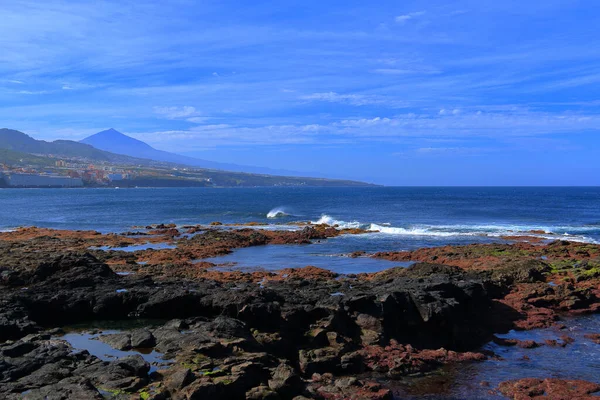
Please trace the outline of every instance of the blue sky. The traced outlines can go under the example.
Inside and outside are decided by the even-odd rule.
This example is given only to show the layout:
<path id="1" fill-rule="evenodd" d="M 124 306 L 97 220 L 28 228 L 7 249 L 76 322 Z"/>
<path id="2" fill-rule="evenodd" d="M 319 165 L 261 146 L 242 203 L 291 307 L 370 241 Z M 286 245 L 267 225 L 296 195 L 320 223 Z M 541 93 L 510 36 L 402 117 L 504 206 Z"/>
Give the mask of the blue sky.
<path id="1" fill-rule="evenodd" d="M 600 9 L 596 0 L 500 1 L 496 0 L 426 1 L 263 1 L 259 2 L 197 1 L 33 1 L 13 0 L 0 3 L 0 124 L 46 140 L 79 139 L 111 127 L 163 149 L 210 160 L 262 166 L 397 185 L 600 185 Z"/>

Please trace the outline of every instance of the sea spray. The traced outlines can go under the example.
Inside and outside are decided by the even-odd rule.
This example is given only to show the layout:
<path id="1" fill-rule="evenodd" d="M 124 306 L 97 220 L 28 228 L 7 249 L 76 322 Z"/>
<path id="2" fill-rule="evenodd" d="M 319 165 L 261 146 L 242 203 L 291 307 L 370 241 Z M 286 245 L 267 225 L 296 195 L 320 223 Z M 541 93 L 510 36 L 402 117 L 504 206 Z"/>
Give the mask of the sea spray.
<path id="1" fill-rule="evenodd" d="M 588 243 L 597 243 L 597 241 L 587 236 L 581 235 L 574 235 L 567 233 L 561 234 L 557 234 L 548 228 L 542 229 L 538 227 L 509 226 L 495 225 L 451 225 L 413 226 L 405 228 L 401 227 L 386 226 L 386 224 L 378 224 L 372 223 L 366 230 L 372 232 L 376 232 L 384 234 L 406 236 L 439 237 L 484 236 L 500 238 L 510 236 L 529 236 L 547 240 L 565 239 L 570 241 Z"/>
<path id="2" fill-rule="evenodd" d="M 267 218 L 272 219 L 279 218 L 287 216 L 292 215 L 285 207 L 276 207 L 267 213 Z"/>
<path id="3" fill-rule="evenodd" d="M 357 228 L 361 228 L 361 223 L 357 221 L 348 222 L 340 220 L 337 220 L 330 216 L 329 215 L 323 214 L 318 221 L 311 221 L 311 224 L 318 225 L 325 224 L 331 226 L 337 226 L 343 229 L 347 228 L 350 229 Z"/>

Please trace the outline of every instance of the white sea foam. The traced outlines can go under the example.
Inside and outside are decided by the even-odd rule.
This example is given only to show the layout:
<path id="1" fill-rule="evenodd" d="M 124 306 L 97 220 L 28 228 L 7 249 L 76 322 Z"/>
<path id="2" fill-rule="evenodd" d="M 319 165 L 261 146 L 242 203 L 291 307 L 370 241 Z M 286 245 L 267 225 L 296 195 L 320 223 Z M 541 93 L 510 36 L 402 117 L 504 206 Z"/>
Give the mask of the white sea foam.
<path id="1" fill-rule="evenodd" d="M 342 229 L 349 228 L 347 229 L 356 228 L 361 228 L 361 223 L 357 221 L 347 222 L 348 221 L 337 220 L 330 216 L 325 214 L 324 213 L 318 221 L 311 221 L 311 224 L 318 225 L 325 224 L 331 226 L 337 226 Z"/>
<path id="2" fill-rule="evenodd" d="M 286 216 L 291 215 L 284 207 L 276 207 L 267 213 L 267 218 L 272 219 L 278 218 Z"/>
<path id="3" fill-rule="evenodd" d="M 529 236 L 552 240 L 563 239 L 576 242 L 591 243 L 599 243 L 592 238 L 582 235 L 575 235 L 566 233 L 562 234 L 555 234 L 549 229 L 544 229 L 537 227 L 523 227 L 492 225 L 460 225 L 420 226 L 407 228 L 397 227 L 388 227 L 377 224 L 371 224 L 367 230 L 377 232 L 394 235 L 415 236 L 446 237 L 483 236 L 497 237 L 512 236 Z M 543 231 L 546 233 L 535 233 L 531 231 Z"/>
<path id="4" fill-rule="evenodd" d="M 430 236 L 445 237 L 458 236 L 462 234 L 458 232 L 451 232 L 437 231 L 426 228 L 410 228 L 392 227 L 384 226 L 377 224 L 370 224 L 367 230 L 374 232 L 379 232 L 387 234 L 395 235 L 418 236 Z M 473 234 L 468 234 L 471 236 Z"/>
<path id="5" fill-rule="evenodd" d="M 314 224 L 325 224 L 342 228 L 361 228 L 374 233 L 390 235 L 421 237 L 467 237 L 482 236 L 492 237 L 515 236 L 532 236 L 550 240 L 557 240 L 561 239 L 578 242 L 593 243 L 600 243 L 585 234 L 599 231 L 597 226 L 549 226 L 506 224 L 490 224 L 430 225 L 410 225 L 403 227 L 394 226 L 389 223 L 364 223 L 357 221 L 350 222 L 337 219 L 324 213 L 319 220 L 310 222 Z"/>

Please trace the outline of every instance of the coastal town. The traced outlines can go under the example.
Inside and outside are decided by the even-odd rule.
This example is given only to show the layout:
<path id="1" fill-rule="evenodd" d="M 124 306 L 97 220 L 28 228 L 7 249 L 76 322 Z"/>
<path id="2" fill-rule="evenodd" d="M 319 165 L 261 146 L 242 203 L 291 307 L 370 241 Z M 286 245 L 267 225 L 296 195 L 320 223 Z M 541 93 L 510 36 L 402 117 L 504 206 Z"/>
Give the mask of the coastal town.
<path id="1" fill-rule="evenodd" d="M 92 188 L 113 187 L 125 188 L 146 187 L 287 187 L 310 186 L 369 186 L 369 184 L 354 181 L 290 176 L 280 176 L 227 171 L 189 166 L 144 159 L 128 158 L 124 161 L 106 161 L 84 157 L 67 157 L 49 154 L 30 154 L 7 151 L 0 148 L 0 188 L 77 188 L 88 187 Z"/>

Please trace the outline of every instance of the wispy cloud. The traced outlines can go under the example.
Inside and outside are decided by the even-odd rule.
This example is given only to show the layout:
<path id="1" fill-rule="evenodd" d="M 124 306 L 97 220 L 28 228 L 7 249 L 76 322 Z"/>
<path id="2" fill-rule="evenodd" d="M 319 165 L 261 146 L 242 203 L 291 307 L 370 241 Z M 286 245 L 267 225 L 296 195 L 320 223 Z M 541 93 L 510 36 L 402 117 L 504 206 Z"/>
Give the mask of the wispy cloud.
<path id="1" fill-rule="evenodd" d="M 424 15 L 426 11 L 420 11 L 416 12 L 412 12 L 407 14 L 401 15 L 395 17 L 395 21 L 400 24 L 403 24 L 410 20 L 411 20 Z"/>
<path id="2" fill-rule="evenodd" d="M 326 92 L 324 93 L 315 93 L 308 95 L 300 96 L 299 99 L 309 101 L 317 101 L 347 104 L 355 106 L 361 106 L 374 105 L 387 106 L 395 108 L 400 107 L 405 107 L 406 103 L 383 96 L 374 95 L 352 94 L 339 94 L 335 92 Z"/>
<path id="3" fill-rule="evenodd" d="M 415 152 L 422 155 L 441 155 L 445 154 L 458 155 L 478 155 L 492 151 L 495 149 L 484 148 L 464 147 L 423 147 L 421 148 L 417 148 Z"/>
<path id="4" fill-rule="evenodd" d="M 200 116 L 200 114 L 195 107 L 188 106 L 176 107 L 178 106 L 166 107 L 157 106 L 153 108 L 155 114 L 161 117 L 169 119 L 183 119 Z"/>
<path id="5" fill-rule="evenodd" d="M 467 145 L 471 142 L 480 139 L 491 140 L 504 146 L 509 138 L 514 143 L 521 142 L 559 133 L 572 132 L 600 132 L 600 115 L 555 115 L 537 112 L 495 113 L 452 113 L 442 114 L 438 113 L 427 114 L 402 114 L 390 117 L 357 118 L 340 120 L 327 123 L 245 126 L 230 124 L 211 124 L 195 126 L 185 130 L 173 130 L 143 133 L 142 136 L 153 143 L 167 143 L 172 148 L 185 143 L 186 147 L 195 141 L 204 145 L 221 146 L 233 143 L 254 145 L 317 144 L 321 145 L 343 143 L 401 143 L 409 139 L 420 145 L 415 147 L 414 152 L 421 153 L 448 153 L 454 150 L 464 153 L 479 153 L 484 152 L 481 147 Z M 461 143 L 460 146 L 445 146 L 423 145 L 427 143 Z"/>
<path id="6" fill-rule="evenodd" d="M 42 95 L 51 93 L 50 91 L 42 90 L 21 90 L 16 92 L 19 94 L 28 95 Z"/>
<path id="7" fill-rule="evenodd" d="M 440 72 L 436 69 L 430 68 L 417 68 L 413 69 L 407 68 L 379 68 L 372 71 L 375 73 L 385 75 L 397 75 L 420 74 L 436 74 Z"/>

